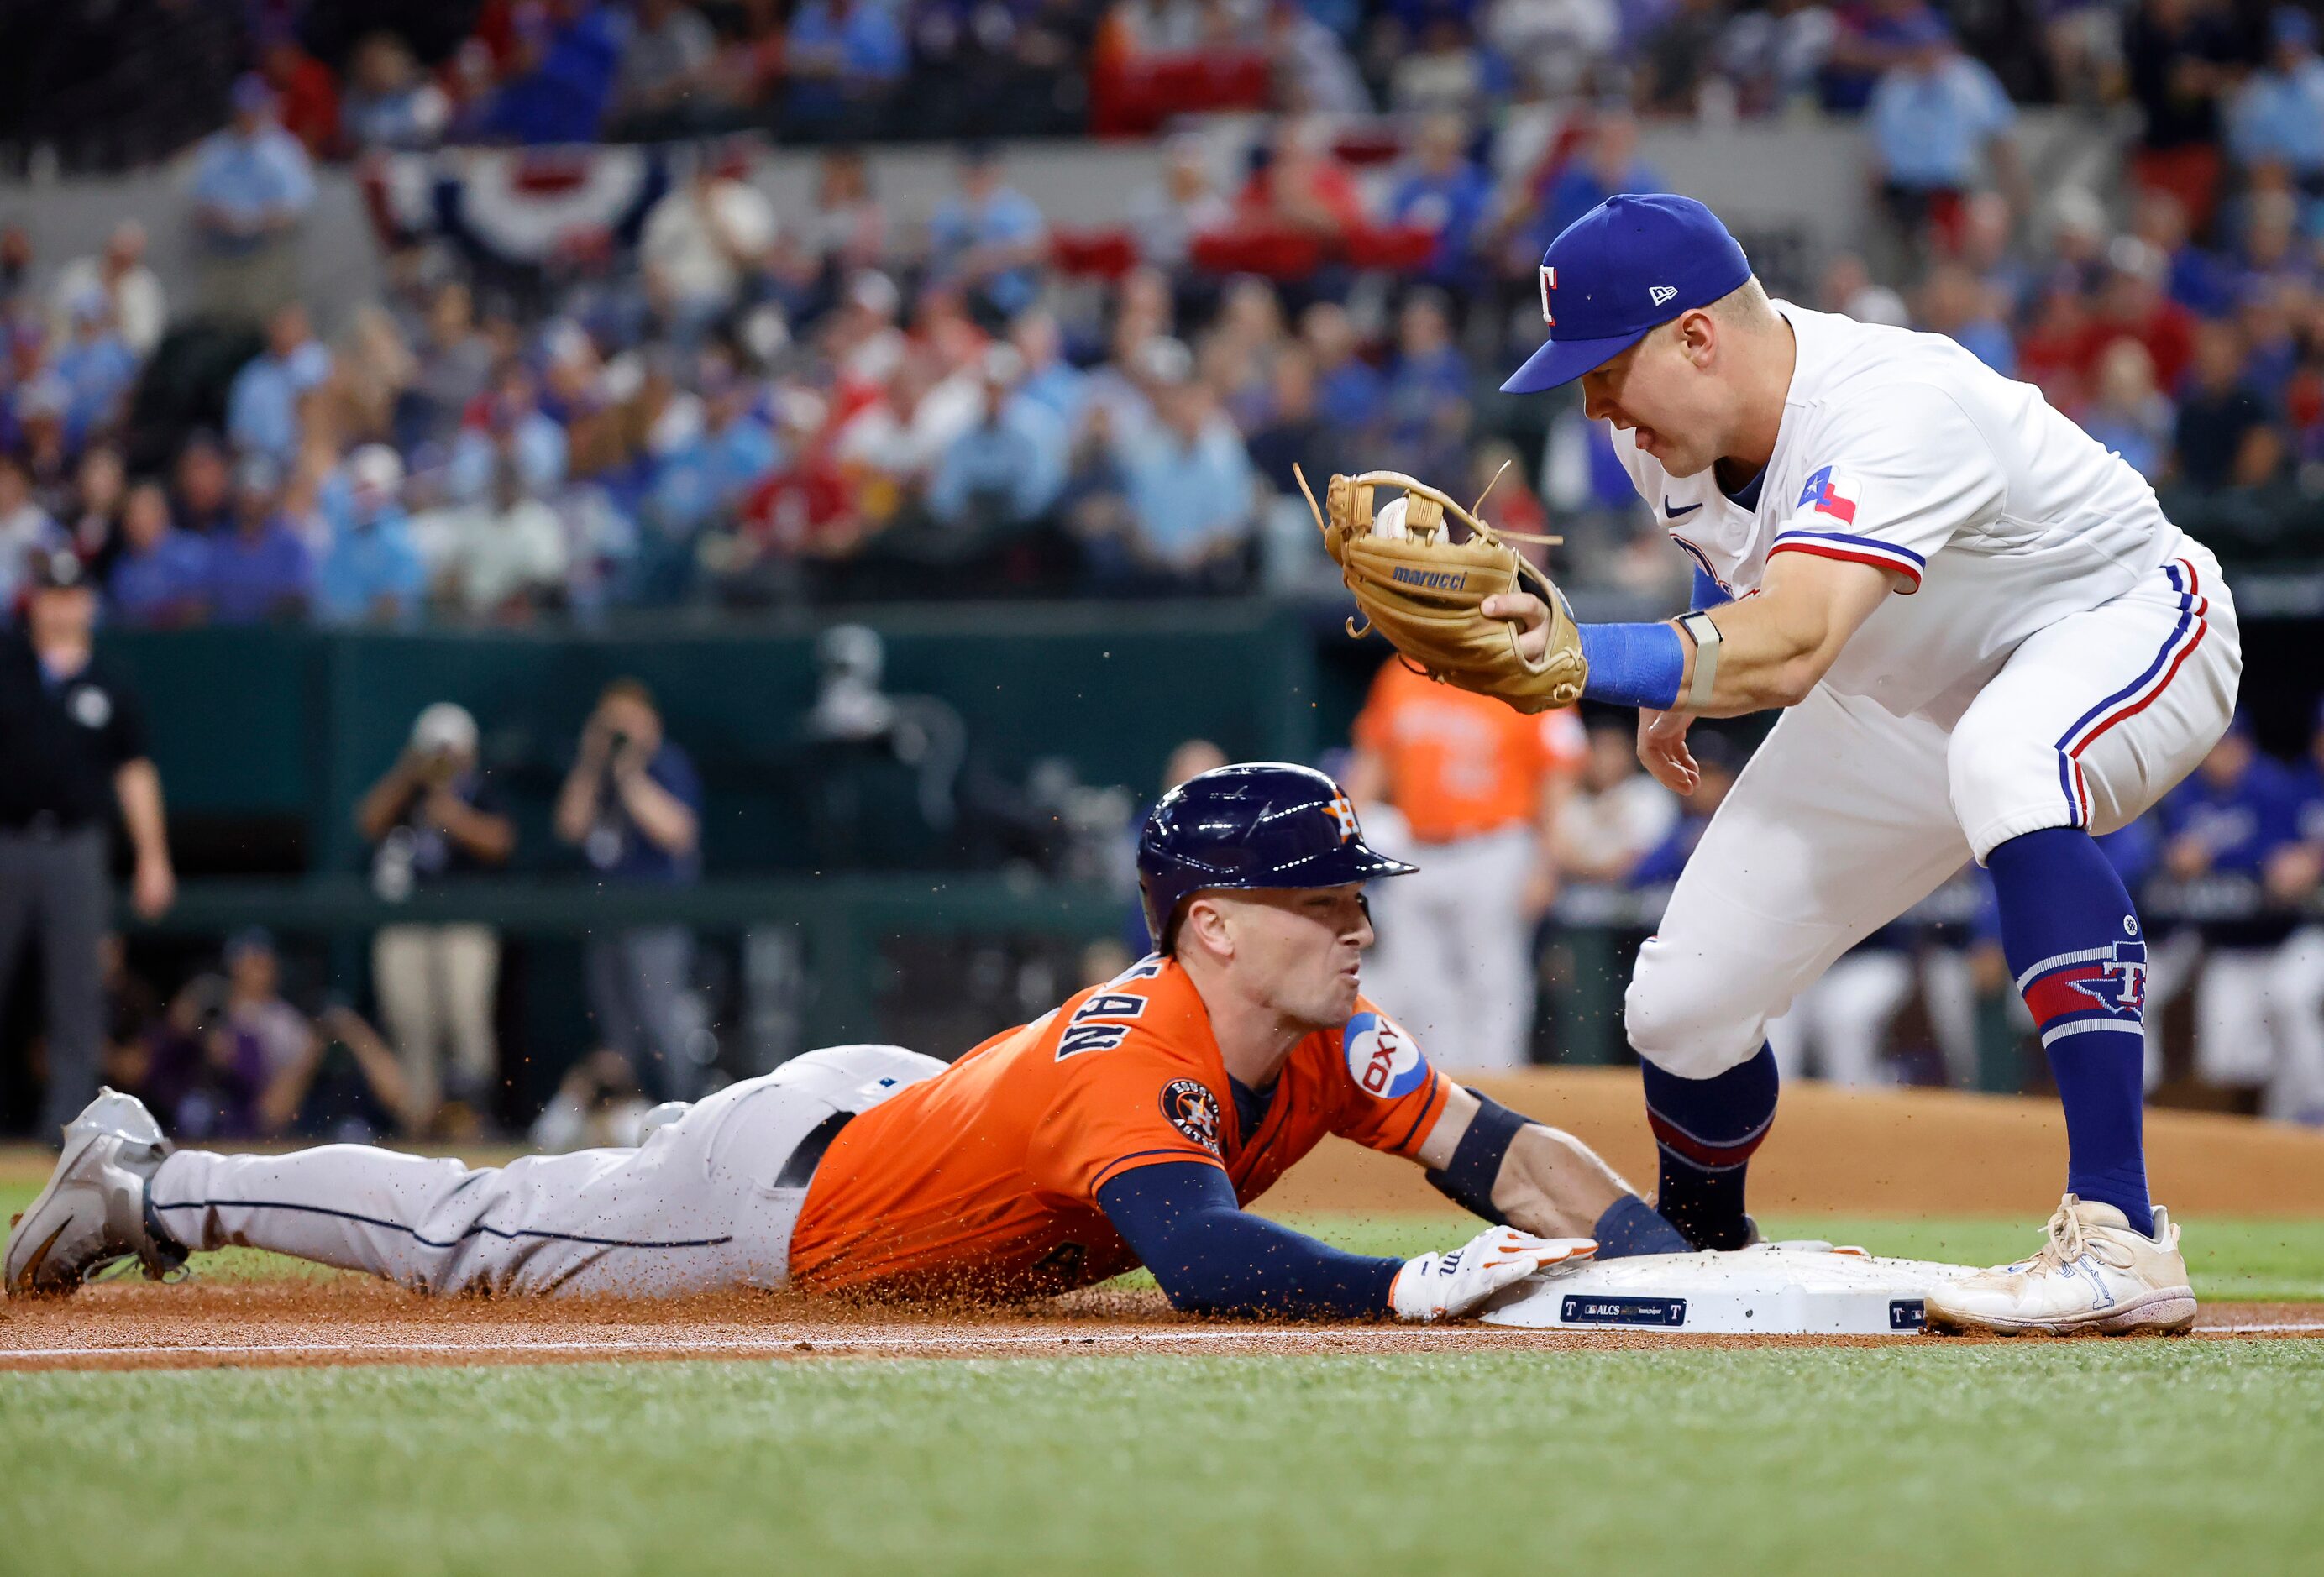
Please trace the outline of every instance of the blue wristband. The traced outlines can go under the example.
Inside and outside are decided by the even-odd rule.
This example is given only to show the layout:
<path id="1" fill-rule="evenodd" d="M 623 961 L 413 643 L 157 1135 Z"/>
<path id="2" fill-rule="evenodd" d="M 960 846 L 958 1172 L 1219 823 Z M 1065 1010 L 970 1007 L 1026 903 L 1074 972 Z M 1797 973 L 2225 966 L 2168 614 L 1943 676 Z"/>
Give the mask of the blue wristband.
<path id="1" fill-rule="evenodd" d="M 1684 671 L 1685 645 L 1676 627 L 1664 623 L 1586 624 L 1579 627 L 1580 643 L 1589 670 L 1583 692 L 1585 699 L 1667 711 L 1676 705 Z"/>

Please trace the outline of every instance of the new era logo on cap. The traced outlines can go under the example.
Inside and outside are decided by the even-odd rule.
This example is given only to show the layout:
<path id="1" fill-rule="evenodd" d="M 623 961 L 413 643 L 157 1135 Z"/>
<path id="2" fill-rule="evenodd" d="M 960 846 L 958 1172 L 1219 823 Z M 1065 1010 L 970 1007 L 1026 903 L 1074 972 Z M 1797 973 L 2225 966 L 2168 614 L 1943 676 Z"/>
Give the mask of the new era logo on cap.
<path id="1" fill-rule="evenodd" d="M 1677 293 L 1675 287 L 1665 285 L 1650 286 L 1649 294 L 1653 304 L 1657 307 L 1661 307 L 1674 298 Z"/>

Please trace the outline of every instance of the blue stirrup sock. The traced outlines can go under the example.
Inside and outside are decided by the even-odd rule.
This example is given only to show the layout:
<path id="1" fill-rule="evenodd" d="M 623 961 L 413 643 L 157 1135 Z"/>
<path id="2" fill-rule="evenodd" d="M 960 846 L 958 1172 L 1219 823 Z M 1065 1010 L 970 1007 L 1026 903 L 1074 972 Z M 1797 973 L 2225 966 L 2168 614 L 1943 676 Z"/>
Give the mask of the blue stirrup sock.
<path id="1" fill-rule="evenodd" d="M 1769 1130 L 1777 1104 L 1778 1074 L 1772 1049 L 1765 1045 L 1751 1058 L 1708 1079 L 1685 1079 L 1647 1062 L 1641 1064 L 1647 1116 L 1657 1141 L 1660 1167 L 1655 1210 L 1698 1248 L 1738 1249 L 1748 1242 L 1751 1227 L 1745 1212 L 1745 1187 L 1748 1161 Z"/>
<path id="2" fill-rule="evenodd" d="M 2125 886 L 2088 831 L 2060 826 L 2021 835 L 1993 848 L 1986 862 L 1997 895 L 2003 952 L 2040 1032 L 2063 1110 L 2069 1141 L 2068 1190 L 2084 1200 L 2102 1201 L 2121 1210 L 2135 1231 L 2152 1234 L 2153 1217 L 2143 1152 L 2144 1002 L 2146 966 L 2145 938 Z"/>
<path id="3" fill-rule="evenodd" d="M 1579 625 L 1578 633 L 1588 672 L 1584 686 L 1584 698 L 1605 703 L 1668 711 L 1676 703 L 1684 669 L 1686 645 L 1677 628 L 1668 623 L 1607 623 Z"/>

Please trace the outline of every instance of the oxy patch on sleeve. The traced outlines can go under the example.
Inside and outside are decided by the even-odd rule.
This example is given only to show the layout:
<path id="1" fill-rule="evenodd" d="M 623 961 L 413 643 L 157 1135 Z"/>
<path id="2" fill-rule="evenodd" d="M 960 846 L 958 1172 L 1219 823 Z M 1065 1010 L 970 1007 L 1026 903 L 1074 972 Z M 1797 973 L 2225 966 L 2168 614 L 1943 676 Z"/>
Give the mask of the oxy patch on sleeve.
<path id="1" fill-rule="evenodd" d="M 1350 1075 L 1363 1092 L 1383 1101 L 1399 1098 L 1421 1087 L 1431 1073 L 1416 1042 L 1393 1021 L 1376 1012 L 1367 1011 L 1355 1015 L 1345 1027 L 1343 1047 Z"/>

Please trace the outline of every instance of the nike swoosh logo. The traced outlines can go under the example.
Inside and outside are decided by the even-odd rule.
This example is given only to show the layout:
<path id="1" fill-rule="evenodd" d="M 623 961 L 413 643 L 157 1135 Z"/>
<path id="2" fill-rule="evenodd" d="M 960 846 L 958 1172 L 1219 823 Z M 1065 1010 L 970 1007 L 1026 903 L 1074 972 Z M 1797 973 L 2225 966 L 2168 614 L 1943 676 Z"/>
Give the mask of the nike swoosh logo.
<path id="1" fill-rule="evenodd" d="M 1682 506 L 1674 506 L 1665 494 L 1664 507 L 1666 517 L 1672 519 L 1680 518 L 1702 507 L 1700 502 Z"/>

